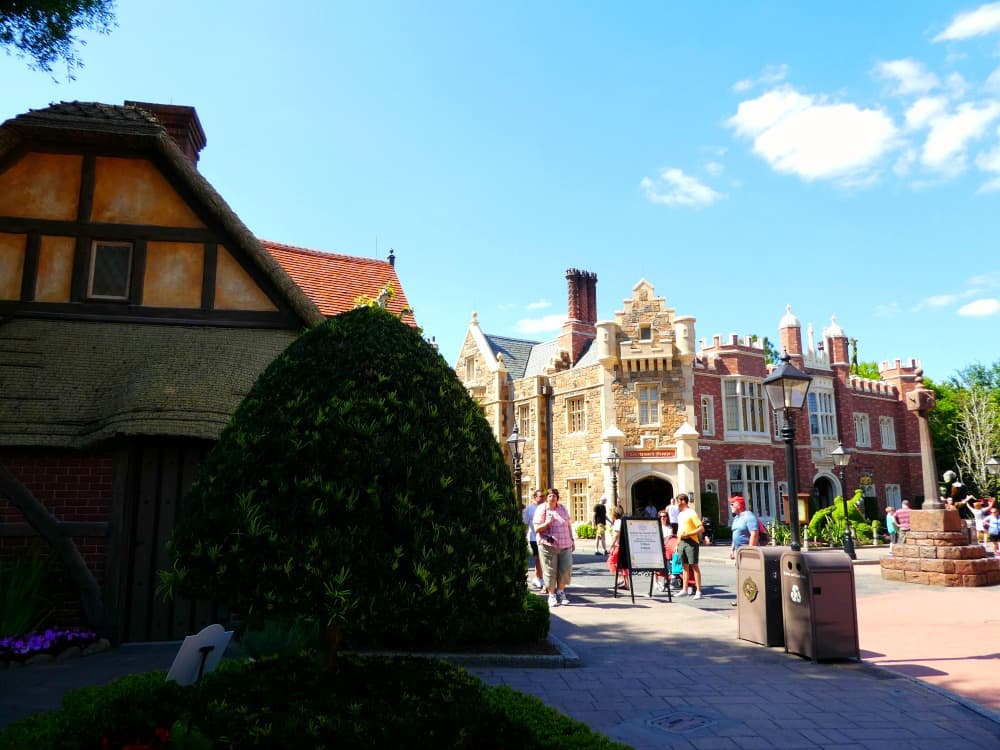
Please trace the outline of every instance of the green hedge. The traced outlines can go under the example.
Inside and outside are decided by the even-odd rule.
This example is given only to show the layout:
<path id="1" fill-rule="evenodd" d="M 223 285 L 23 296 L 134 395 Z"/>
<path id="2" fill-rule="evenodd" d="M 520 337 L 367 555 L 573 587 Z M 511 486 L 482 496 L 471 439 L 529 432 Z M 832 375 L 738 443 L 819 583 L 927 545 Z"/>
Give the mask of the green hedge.
<path id="1" fill-rule="evenodd" d="M 0 732 L 0 750 L 117 749 L 129 744 L 159 746 L 151 741 L 158 730 L 172 732 L 169 747 L 256 748 L 385 748 L 528 748 L 625 748 L 528 696 L 503 687 L 490 688 L 461 668 L 443 662 L 411 658 L 342 657 L 333 669 L 323 669 L 310 657 L 300 656 L 225 663 L 197 685 L 183 688 L 165 681 L 162 671 L 134 676 L 103 686 L 68 693 L 61 710 L 14 722 Z M 191 738 L 186 743 L 176 742 L 184 732 Z"/>

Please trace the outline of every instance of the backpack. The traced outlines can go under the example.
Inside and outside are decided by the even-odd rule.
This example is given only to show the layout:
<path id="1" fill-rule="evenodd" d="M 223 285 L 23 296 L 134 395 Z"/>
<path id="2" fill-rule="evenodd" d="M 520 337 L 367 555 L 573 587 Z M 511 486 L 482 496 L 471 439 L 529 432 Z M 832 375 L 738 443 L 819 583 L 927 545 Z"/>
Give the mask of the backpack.
<path id="1" fill-rule="evenodd" d="M 758 517 L 757 522 L 757 527 L 758 535 L 757 546 L 764 546 L 770 544 L 770 537 L 766 526 L 762 520 Z"/>

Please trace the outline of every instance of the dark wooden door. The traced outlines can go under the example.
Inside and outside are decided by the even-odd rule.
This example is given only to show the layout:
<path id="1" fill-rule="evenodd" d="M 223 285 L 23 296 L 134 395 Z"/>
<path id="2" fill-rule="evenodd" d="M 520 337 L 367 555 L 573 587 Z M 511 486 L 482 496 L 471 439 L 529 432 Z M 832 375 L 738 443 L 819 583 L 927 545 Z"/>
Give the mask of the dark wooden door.
<path id="1" fill-rule="evenodd" d="M 119 602 L 116 609 L 119 640 L 123 642 L 174 641 L 197 632 L 205 626 L 218 621 L 222 612 L 212 602 L 181 599 L 167 600 L 158 592 L 159 572 L 171 566 L 166 544 L 173 529 L 186 492 L 196 478 L 199 465 L 212 444 L 208 441 L 167 438 L 133 438 L 124 452 L 127 457 L 123 480 L 120 548 L 117 557 Z"/>

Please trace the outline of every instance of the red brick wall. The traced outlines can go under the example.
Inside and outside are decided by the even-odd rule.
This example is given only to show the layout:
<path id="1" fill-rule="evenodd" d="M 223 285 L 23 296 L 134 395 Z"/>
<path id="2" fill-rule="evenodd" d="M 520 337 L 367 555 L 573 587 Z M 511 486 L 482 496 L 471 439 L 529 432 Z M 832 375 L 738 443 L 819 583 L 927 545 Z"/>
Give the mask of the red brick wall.
<path id="1" fill-rule="evenodd" d="M 112 496 L 112 457 L 106 454 L 58 451 L 25 450 L 21 451 L 1 450 L 0 461 L 59 521 L 94 522 L 109 522 Z M 75 541 L 85 561 L 99 581 L 103 582 L 106 566 L 107 539 L 103 537 L 76 537 Z M 36 542 L 35 538 L 15 537 L 0 537 L 0 554 L 7 556 Z M 0 523 L 24 523 L 23 514 L 7 499 L 0 496 Z"/>

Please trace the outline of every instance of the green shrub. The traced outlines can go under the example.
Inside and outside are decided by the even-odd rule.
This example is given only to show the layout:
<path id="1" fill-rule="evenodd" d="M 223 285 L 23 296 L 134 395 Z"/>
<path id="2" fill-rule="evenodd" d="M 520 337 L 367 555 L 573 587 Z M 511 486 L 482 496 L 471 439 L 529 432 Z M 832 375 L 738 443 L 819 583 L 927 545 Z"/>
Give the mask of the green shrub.
<path id="1" fill-rule="evenodd" d="M 836 546 L 842 545 L 845 531 L 844 508 L 843 497 L 837 496 L 831 505 L 818 510 L 812 517 L 808 526 L 810 539 Z M 862 490 L 858 489 L 848 503 L 848 512 L 852 528 L 857 538 L 862 541 L 870 541 L 872 536 L 871 525 L 858 507 L 862 498 Z"/>
<path id="2" fill-rule="evenodd" d="M 305 333 L 267 368 L 238 409 L 207 458 L 187 498 L 171 542 L 175 565 L 161 577 L 165 591 L 222 602 L 247 617 L 310 617 L 342 628 L 345 645 L 407 645 L 475 642 L 524 615 L 526 550 L 521 512 L 503 453 L 478 407 L 446 362 L 417 332 L 380 307 L 363 307 L 339 316 Z"/>
<path id="3" fill-rule="evenodd" d="M 186 734 L 187 747 L 204 747 L 204 738 L 210 738 L 217 750 L 233 748 L 295 748 L 334 747 L 341 749 L 394 747 L 446 749 L 451 748 L 600 748 L 624 748 L 532 698 L 505 688 L 490 688 L 461 668 L 440 661 L 373 657 L 342 657 L 332 669 L 321 668 L 316 661 L 305 657 L 282 657 L 250 662 L 226 662 L 196 685 L 184 688 L 164 681 L 162 672 L 136 676 L 107 685 L 68 694 L 60 711 L 36 715 L 0 730 L 0 749 L 62 750 L 100 748 L 102 737 L 109 737 L 111 747 L 121 747 L 121 741 L 148 740 L 156 728 L 171 728 L 171 747 Z"/>
<path id="4" fill-rule="evenodd" d="M 708 517 L 714 525 L 717 532 L 721 526 L 720 521 L 719 498 L 718 494 L 713 492 L 703 492 L 701 495 L 701 508 L 702 516 Z"/>
<path id="5" fill-rule="evenodd" d="M 596 532 L 592 524 L 588 523 L 581 523 L 574 528 L 575 536 L 580 539 L 594 539 L 596 536 Z"/>

